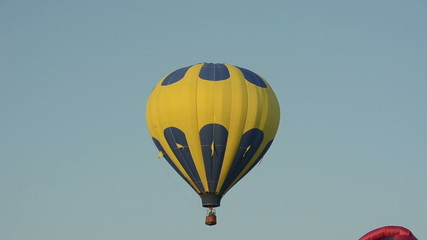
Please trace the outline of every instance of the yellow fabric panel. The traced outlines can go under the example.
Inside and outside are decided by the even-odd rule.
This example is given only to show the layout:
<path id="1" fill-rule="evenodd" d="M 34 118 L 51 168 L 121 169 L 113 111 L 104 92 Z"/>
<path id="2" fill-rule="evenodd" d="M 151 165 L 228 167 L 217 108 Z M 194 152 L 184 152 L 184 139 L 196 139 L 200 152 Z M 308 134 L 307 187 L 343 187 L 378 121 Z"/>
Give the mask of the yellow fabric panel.
<path id="1" fill-rule="evenodd" d="M 229 114 L 228 122 L 222 122 L 229 132 L 225 154 L 216 192 L 219 192 L 227 176 L 234 159 L 237 150 L 239 146 L 241 137 L 244 130 L 247 114 L 248 116 L 248 93 L 246 87 L 246 81 L 243 77 L 242 73 L 235 67 L 230 65 L 226 65 L 229 69 L 231 81 L 228 82 L 229 86 L 229 93 L 224 97 L 227 104 L 223 105 L 223 110 Z"/>
<path id="2" fill-rule="evenodd" d="M 187 140 L 192 153 L 197 170 L 204 186 L 207 186 L 206 176 L 202 174 L 204 172 L 203 161 L 200 151 L 200 143 L 198 135 L 197 125 L 193 123 L 197 122 L 197 113 L 196 109 L 190 106 L 194 106 L 196 100 L 194 97 L 197 89 L 196 78 L 198 74 L 197 66 L 194 66 L 187 71 L 186 76 L 183 80 L 171 85 L 165 86 L 161 86 L 164 77 L 153 90 L 147 104 L 147 122 L 150 134 L 158 140 L 166 152 L 180 171 L 192 186 L 200 192 L 175 156 L 168 144 L 164 136 L 164 130 L 169 127 L 176 127 L 182 130 L 186 135 Z"/>
<path id="3" fill-rule="evenodd" d="M 177 91 L 174 87 L 172 94 L 176 94 L 176 92 L 184 88 L 183 95 L 175 97 L 175 102 L 178 99 L 181 105 L 175 109 L 179 111 L 169 118 L 182 118 L 182 120 L 178 122 L 174 122 L 173 126 L 182 130 L 186 135 L 193 160 L 204 187 L 206 189 L 208 188 L 207 179 L 204 166 L 203 158 L 200 146 L 201 145 L 200 141 L 199 132 L 200 128 L 198 119 L 200 115 L 198 107 L 194 107 L 199 104 L 197 97 L 198 92 L 200 92 L 199 87 L 200 81 L 198 81 L 198 76 L 201 66 L 201 64 L 190 67 L 185 78 L 177 83 L 171 85 L 171 87 L 177 84 L 183 84 Z"/>
<path id="4" fill-rule="evenodd" d="M 232 188 L 247 172 L 252 166 L 256 160 L 260 155 L 268 143 L 273 140 L 276 134 L 279 125 L 280 119 L 280 107 L 277 99 L 272 89 L 265 80 L 265 82 L 269 86 L 263 94 L 258 94 L 258 105 L 259 103 L 258 112 L 258 116 L 260 116 L 260 120 L 255 127 L 264 131 L 264 138 L 262 143 L 256 154 L 246 166 L 242 173 L 238 176 L 227 190 L 226 192 Z"/>

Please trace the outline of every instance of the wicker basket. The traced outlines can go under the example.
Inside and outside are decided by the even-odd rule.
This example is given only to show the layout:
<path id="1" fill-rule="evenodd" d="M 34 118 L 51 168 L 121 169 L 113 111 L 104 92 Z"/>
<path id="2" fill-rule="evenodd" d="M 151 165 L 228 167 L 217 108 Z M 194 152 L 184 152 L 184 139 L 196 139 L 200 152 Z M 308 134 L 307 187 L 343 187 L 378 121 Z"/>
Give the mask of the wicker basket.
<path id="1" fill-rule="evenodd" d="M 211 215 L 206 216 L 205 224 L 210 226 L 215 225 L 216 225 L 217 221 L 216 219 L 216 215 L 213 214 Z"/>

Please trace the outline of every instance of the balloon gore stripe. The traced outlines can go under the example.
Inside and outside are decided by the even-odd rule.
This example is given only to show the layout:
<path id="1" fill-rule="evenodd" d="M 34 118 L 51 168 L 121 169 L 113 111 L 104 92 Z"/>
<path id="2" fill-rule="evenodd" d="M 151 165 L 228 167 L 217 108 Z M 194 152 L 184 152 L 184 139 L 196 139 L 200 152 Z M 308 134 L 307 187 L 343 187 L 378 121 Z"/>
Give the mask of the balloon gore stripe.
<path id="1" fill-rule="evenodd" d="M 201 129 L 199 134 L 200 136 L 202 151 L 204 162 L 206 174 L 208 181 L 209 192 L 214 192 L 217 187 L 218 181 L 220 174 L 224 158 L 227 143 L 228 133 L 227 129 L 223 126 L 219 124 L 208 124 Z"/>
<path id="2" fill-rule="evenodd" d="M 160 143 L 156 138 L 152 137 L 152 139 L 155 145 L 158 149 L 163 155 L 163 156 L 166 160 L 177 173 L 191 186 L 192 186 L 189 181 L 188 181 L 177 167 L 173 162 L 169 156 L 165 151 L 163 147 L 162 147 Z M 195 190 L 197 191 L 196 188 Z"/>
<path id="3" fill-rule="evenodd" d="M 164 134 L 167 141 L 174 154 L 191 179 L 197 187 L 201 192 L 206 192 L 201 181 L 200 177 L 198 173 L 191 154 L 184 132 L 183 132 L 177 128 L 173 127 L 169 127 L 164 130 Z"/>
<path id="4" fill-rule="evenodd" d="M 240 174 L 248 164 L 255 154 L 260 146 L 264 137 L 264 133 L 260 130 L 255 128 L 250 130 L 243 134 L 237 151 L 231 167 L 226 178 L 224 183 L 221 188 L 220 192 L 225 193 L 227 190 Z"/>

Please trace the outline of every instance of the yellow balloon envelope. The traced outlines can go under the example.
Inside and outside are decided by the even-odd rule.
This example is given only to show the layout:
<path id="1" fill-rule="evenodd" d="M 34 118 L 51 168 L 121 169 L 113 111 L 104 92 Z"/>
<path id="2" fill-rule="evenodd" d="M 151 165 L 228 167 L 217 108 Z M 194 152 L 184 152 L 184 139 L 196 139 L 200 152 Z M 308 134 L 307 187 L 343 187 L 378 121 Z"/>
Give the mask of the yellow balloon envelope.
<path id="1" fill-rule="evenodd" d="M 264 79 L 250 70 L 227 64 L 202 63 L 179 69 L 167 75 L 156 85 L 149 98 L 146 111 L 148 129 L 160 153 L 175 170 L 200 196 L 204 207 L 219 207 L 222 196 L 228 191 L 261 160 L 273 141 L 278 128 L 280 117 L 279 103 L 272 89 Z"/>

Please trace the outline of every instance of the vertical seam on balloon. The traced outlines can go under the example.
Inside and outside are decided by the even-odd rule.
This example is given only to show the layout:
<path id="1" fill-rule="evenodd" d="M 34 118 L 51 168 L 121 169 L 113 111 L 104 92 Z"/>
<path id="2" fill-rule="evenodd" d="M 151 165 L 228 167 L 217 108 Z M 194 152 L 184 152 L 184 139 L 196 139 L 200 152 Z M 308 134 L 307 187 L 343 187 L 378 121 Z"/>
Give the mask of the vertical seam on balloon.
<path id="1" fill-rule="evenodd" d="M 246 168 L 250 163 L 255 156 L 256 154 L 259 150 L 261 145 L 264 140 L 261 141 L 260 145 L 252 157 L 252 158 L 247 161 L 246 166 L 244 166 L 230 185 L 229 189 L 225 190 L 227 191 L 238 182 L 239 182 L 242 177 L 239 176 L 244 172 L 244 171 Z M 249 97 L 249 89 L 248 84 L 254 84 L 250 82 L 245 78 L 246 79 L 245 83 L 248 99 Z M 257 111 L 255 115 L 255 121 L 257 120 L 256 117 L 260 116 L 259 115 L 258 113 L 261 111 L 262 113 L 262 108 L 261 108 L 258 106 L 256 107 Z M 256 90 L 257 104 L 259 104 L 259 97 L 258 90 L 257 92 Z M 254 129 L 256 126 L 256 122 L 254 122 L 253 125 L 248 129 Z M 247 125 L 247 121 L 245 121 L 245 128 L 247 128 L 246 123 Z M 259 128 L 256 129 L 258 129 L 262 132 L 263 131 Z M 247 115 L 248 117 L 249 112 L 248 110 Z M 252 142 L 250 146 L 253 147 L 252 144 L 253 144 Z M 257 86 L 256 84 L 253 85 Z"/>
<path id="2" fill-rule="evenodd" d="M 242 140 L 242 137 L 245 132 L 245 131 L 247 124 L 248 111 L 248 107 L 246 104 L 246 111 L 242 120 L 240 121 L 243 123 L 243 127 L 240 129 L 239 138 L 239 143 L 237 147 L 240 148 L 240 144 Z M 243 76 L 243 82 L 245 83 L 240 85 L 243 87 L 244 87 L 244 91 L 241 92 L 246 92 L 245 99 L 243 99 L 242 104 L 241 102 L 242 106 L 244 101 L 247 104 L 248 95 L 247 80 L 245 79 L 243 74 L 239 68 L 239 70 Z M 233 155 L 233 160 L 228 171 L 227 176 L 225 179 L 223 184 L 227 183 L 227 182 L 230 172 L 233 168 L 234 164 L 236 164 L 235 161 L 238 161 L 242 159 L 236 159 L 236 154 L 237 154 L 239 150 L 237 150 L 234 156 Z M 223 191 L 224 193 L 228 191 L 233 185 L 234 180 L 231 180 L 230 184 Z M 224 188 L 224 184 L 221 188 L 221 189 Z"/>
<path id="3" fill-rule="evenodd" d="M 219 174 L 215 190 L 214 189 L 215 193 L 221 193 L 221 189 L 227 177 L 227 176 L 224 177 L 224 181 L 220 184 L 222 168 L 224 167 L 224 161 L 225 163 L 227 159 L 224 158 L 227 156 L 228 156 L 227 151 L 231 151 L 230 150 L 227 146 L 229 142 L 230 133 L 230 129 L 227 129 L 228 132 L 227 137 L 227 143 L 224 150 L 224 154 L 221 167 L 219 170 L 220 173 Z M 232 72 L 229 68 L 229 66 L 225 65 L 227 68 L 230 74 L 229 80 L 227 81 L 229 85 L 229 90 L 230 88 L 229 94 L 231 95 L 229 99 L 230 99 L 230 112 L 233 108 L 233 103 L 234 105 L 233 98 L 233 88 L 231 72 Z M 231 123 L 232 114 L 231 112 L 227 115 L 229 115 L 227 126 L 229 127 Z M 231 169 L 225 169 L 228 171 Z"/>
<path id="4" fill-rule="evenodd" d="M 230 86 L 230 90 L 229 92 L 231 101 L 230 106 L 230 110 L 228 122 L 228 126 L 232 125 L 231 124 L 232 111 L 233 107 L 233 92 L 234 92 L 232 88 L 233 86 L 231 74 L 231 70 L 229 69 L 230 74 L 230 78 L 229 82 Z M 218 191 L 220 192 L 224 184 L 226 179 L 227 179 L 227 177 L 226 175 L 224 179 L 224 180 Z M 224 157 L 228 154 L 226 154 L 227 151 L 231 151 L 231 149 L 227 148 L 227 146 L 226 145 Z M 228 142 L 228 138 L 230 135 L 230 129 L 228 129 L 229 134 L 227 137 L 227 144 Z M 231 158 L 234 158 L 235 155 L 235 153 L 233 157 L 232 155 Z M 228 171 L 227 175 L 228 175 L 230 169 L 229 168 Z M 231 168 L 232 164 L 231 162 L 230 168 Z M 235 74 L 235 71 L 232 73 Z M 225 159 L 222 161 L 225 162 Z M 217 188 L 218 190 L 218 186 L 217 184 Z M 226 67 L 229 68 L 229 66 Z M 234 103 L 235 105 L 235 100 Z M 232 67 L 234 67 L 233 65 Z"/>
<path id="5" fill-rule="evenodd" d="M 260 118 L 259 119 L 255 119 L 254 127 L 255 127 L 260 130 L 263 134 L 263 140 L 262 140 L 258 149 L 254 154 L 252 158 L 248 162 L 247 166 L 242 169 L 242 171 L 240 179 L 248 173 L 255 165 L 257 161 L 258 155 L 259 157 L 262 153 L 264 148 L 260 148 L 264 145 L 263 143 L 267 144 L 268 139 L 265 138 L 266 134 L 265 132 L 267 123 L 269 121 L 266 121 L 262 122 L 263 114 L 268 114 L 268 110 L 269 104 L 265 104 L 264 100 L 265 96 L 266 98 L 265 91 L 260 91 L 258 90 L 262 88 L 257 86 L 256 90 L 257 104 L 263 103 L 261 104 L 263 105 L 258 105 L 257 108 L 257 112 L 255 115 Z M 247 169 L 246 171 L 244 170 Z"/>
<path id="6" fill-rule="evenodd" d="M 227 178 L 230 173 L 230 171 L 233 165 L 237 151 L 238 151 L 239 143 L 237 146 L 237 149 L 231 157 L 232 161 L 229 167 L 229 169 L 227 169 L 227 173 L 220 189 L 220 192 L 227 180 Z M 244 131 L 244 127 L 240 130 L 242 131 L 238 134 L 241 140 L 241 136 Z M 231 95 L 231 99 L 233 99 L 233 90 L 230 91 Z M 233 86 L 232 82 L 230 81 L 231 86 Z M 230 125 L 231 123 L 231 117 L 230 119 Z M 232 115 L 233 114 L 230 114 L 230 118 Z M 241 72 L 240 69 L 239 71 Z M 240 78 L 235 78 L 238 79 Z M 240 107 L 242 107 L 241 105 Z M 241 84 L 240 85 L 241 87 Z"/>
<path id="7" fill-rule="evenodd" d="M 212 153 L 210 158 L 210 162 L 209 164 L 211 165 L 210 170 L 210 175 L 208 174 L 206 174 L 208 178 L 208 176 L 212 177 L 214 172 L 213 170 L 214 166 L 213 163 L 214 157 L 214 152 L 215 146 L 213 146 Z M 216 115 L 215 114 L 215 94 L 212 94 L 212 103 L 211 107 L 213 115 L 212 124 L 215 122 Z M 216 69 L 216 64 L 213 64 L 214 68 L 213 70 L 214 73 L 212 85 L 212 92 L 215 93 L 216 79 L 216 74 L 215 67 Z M 212 125 L 212 144 L 214 144 L 214 140 L 215 138 L 214 133 L 215 133 L 214 129 L 214 125 Z M 212 179 L 208 179 L 207 179 L 208 183 L 208 191 L 211 192 L 210 185 L 209 181 L 212 181 Z"/>
<path id="8" fill-rule="evenodd" d="M 246 113 L 243 120 L 242 121 L 244 124 L 243 128 L 241 130 L 240 137 L 240 141 L 238 147 L 240 147 L 240 144 L 242 140 L 243 134 L 246 133 L 245 129 L 247 128 L 247 124 L 248 114 L 249 113 L 248 108 L 251 107 L 247 105 L 249 96 L 248 82 L 244 76 L 243 72 L 239 69 L 240 72 L 242 73 L 243 77 L 244 84 L 243 85 L 245 89 L 246 93 L 245 98 L 246 98 L 244 102 L 246 102 Z M 224 191 L 224 193 L 228 192 L 239 180 L 237 180 L 237 179 L 240 174 L 240 172 L 236 177 L 236 179 L 232 180 L 231 181 L 229 185 Z M 241 159 L 236 159 L 236 155 L 235 154 L 233 161 L 233 162 L 229 170 L 230 170 L 233 165 L 234 163 L 234 161 L 243 160 Z M 230 174 L 230 171 L 229 172 L 227 175 Z M 249 128 L 248 132 L 250 130 Z"/>
<path id="9" fill-rule="evenodd" d="M 195 108 L 195 120 L 196 124 L 194 124 L 194 126 L 196 129 L 196 131 L 199 138 L 199 132 L 200 127 L 199 123 L 198 104 L 199 104 L 198 97 L 199 80 L 200 76 L 199 78 L 200 69 L 198 75 L 197 73 L 197 77 L 195 80 L 195 93 L 197 94 L 194 94 Z M 203 184 L 203 183 L 202 179 L 200 179 L 201 183 L 202 186 Z M 203 167 L 205 168 L 204 164 L 203 162 Z M 201 177 L 199 174 L 199 178 Z M 193 161 L 195 161 L 194 158 Z M 197 170 L 197 167 L 196 168 Z"/>
<path id="10" fill-rule="evenodd" d="M 201 67 L 197 72 L 197 77 L 192 81 L 195 81 L 194 97 L 193 101 L 195 102 L 195 110 L 194 108 L 195 114 L 195 122 L 196 123 L 191 126 L 196 129 L 193 132 L 197 133 L 197 137 L 200 143 L 200 138 L 199 131 L 200 127 L 199 123 L 198 104 L 199 106 L 198 95 L 199 89 L 200 75 Z M 200 181 L 200 185 L 204 188 L 203 189 L 205 193 L 208 186 L 205 186 L 204 181 L 204 177 L 202 176 L 207 174 L 205 174 L 205 168 L 204 161 L 200 161 L 201 160 L 194 158 L 197 156 L 192 156 L 193 158 L 193 163 L 196 169 L 195 169 Z M 197 167 L 196 160 L 201 162 L 203 169 L 198 169 Z M 201 149 L 194 149 L 194 151 L 196 151 L 200 150 L 203 158 L 203 154 Z M 198 144 L 200 148 L 201 148 L 201 144 L 199 144 Z M 200 64 L 202 65 L 201 68 L 205 64 Z M 194 147 L 198 147 L 196 144 Z M 200 192 L 202 192 L 202 189 L 200 189 Z"/>
<path id="11" fill-rule="evenodd" d="M 195 91 L 195 96 L 194 100 L 196 104 L 195 105 L 195 118 L 196 124 L 193 125 L 196 129 L 197 136 L 200 143 L 199 149 L 200 147 L 201 157 L 203 158 L 203 152 L 201 143 L 200 134 L 200 130 L 201 128 L 200 123 L 198 110 L 199 108 L 198 93 L 199 95 L 199 85 L 202 79 L 200 77 L 200 72 L 203 67 L 206 64 L 202 63 L 199 70 L 198 69 L 197 77 L 195 80 L 195 86 L 196 84 Z M 207 188 L 208 189 L 209 189 L 208 176 L 207 178 L 206 170 L 206 166 L 204 160 L 205 159 L 202 159 L 201 164 L 202 162 L 203 169 L 201 169 L 199 176 L 201 183 L 201 184 L 204 188 L 205 193 Z M 203 175 L 205 176 L 206 182 L 207 185 L 205 187 L 203 179 Z M 193 161 L 197 161 L 194 158 Z"/>

